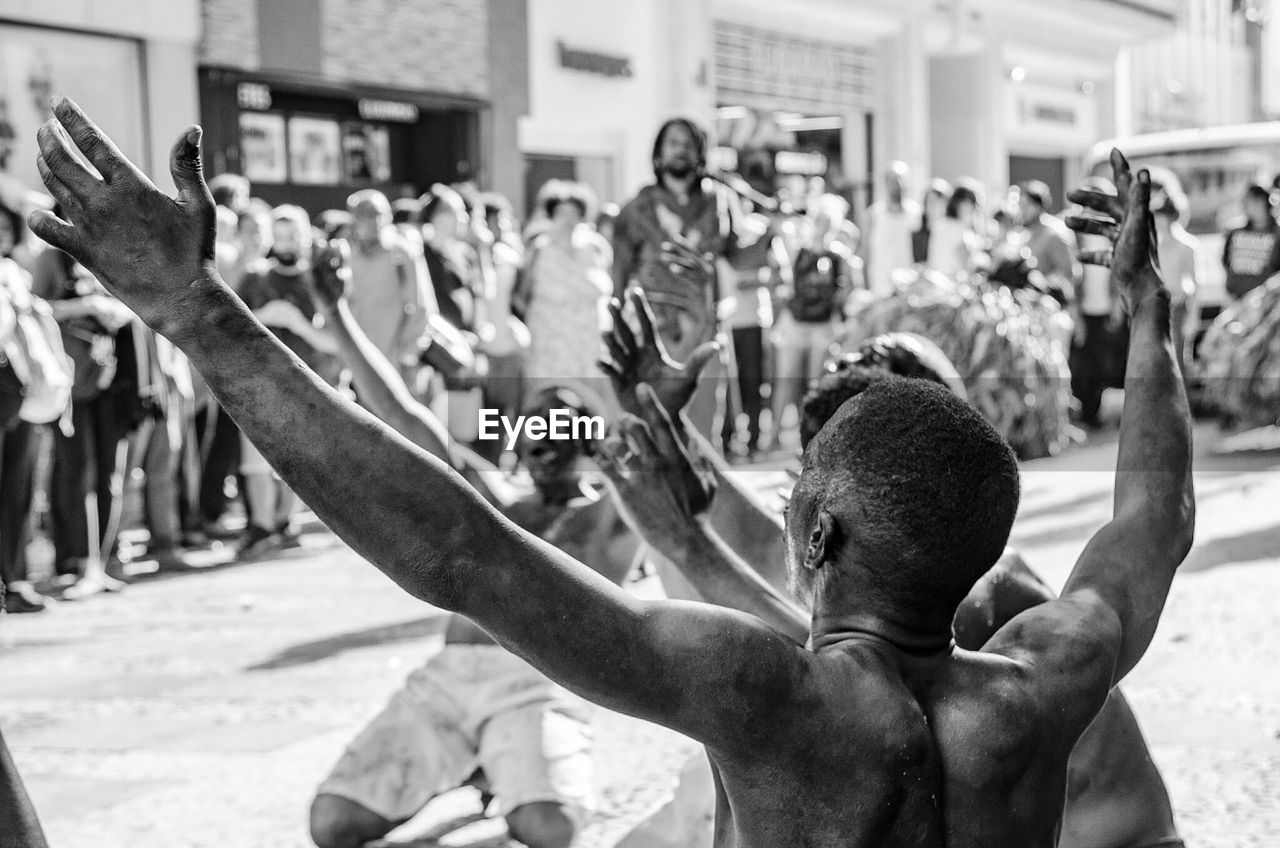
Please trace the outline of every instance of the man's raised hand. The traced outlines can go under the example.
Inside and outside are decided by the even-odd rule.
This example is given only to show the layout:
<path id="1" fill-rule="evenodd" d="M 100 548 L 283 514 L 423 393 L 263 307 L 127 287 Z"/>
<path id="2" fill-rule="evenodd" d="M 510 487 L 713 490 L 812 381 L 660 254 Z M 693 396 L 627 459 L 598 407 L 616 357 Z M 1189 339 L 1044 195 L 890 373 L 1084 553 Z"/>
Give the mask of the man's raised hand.
<path id="1" fill-rule="evenodd" d="M 313 253 L 312 274 L 306 275 L 312 300 L 321 312 L 336 307 L 341 300 L 349 295 L 351 275 L 349 260 L 349 249 L 344 239 L 319 243 Z"/>
<path id="2" fill-rule="evenodd" d="M 52 101 L 54 116 L 37 133 L 40 152 L 37 164 L 42 180 L 61 208 L 62 219 L 45 210 L 32 213 L 28 224 L 36 235 L 75 258 L 149 325 L 163 333 L 186 313 L 189 321 L 198 310 L 184 308 L 184 300 L 202 283 L 215 280 L 215 205 L 203 178 L 199 150 L 201 129 L 193 126 L 184 131 L 172 148 L 169 167 L 178 192 L 176 199 L 165 196 L 71 100 L 56 96 Z M 98 173 L 94 175 L 77 157 L 77 150 Z"/>
<path id="3" fill-rule="evenodd" d="M 706 464 L 694 455 L 652 388 L 642 382 L 635 391 L 640 416 L 628 414 L 618 423 L 616 433 L 607 440 L 598 461 L 619 499 L 629 522 L 645 537 L 663 536 L 673 538 L 708 509 L 715 493 L 715 477 Z"/>
<path id="4" fill-rule="evenodd" d="M 615 299 L 609 305 L 613 327 L 603 336 L 610 358 L 601 361 L 600 366 L 610 378 L 622 408 L 632 415 L 644 417 L 642 406 L 637 396 L 637 388 L 642 383 L 648 384 L 655 393 L 663 409 L 671 416 L 677 416 L 687 404 L 696 388 L 698 376 L 706 365 L 719 351 L 718 343 L 708 342 L 696 348 L 684 364 L 676 362 L 668 356 L 655 330 L 655 319 L 642 292 L 634 289 L 628 293 L 628 298 L 637 316 L 641 332 L 637 338 L 624 318 L 622 304 Z"/>
<path id="5" fill-rule="evenodd" d="M 1158 270 L 1157 236 L 1154 219 L 1150 209 L 1151 186 L 1149 172 L 1144 169 L 1133 175 L 1128 161 L 1118 149 L 1112 149 L 1111 158 L 1116 194 L 1092 188 L 1082 188 L 1071 192 L 1067 199 L 1085 208 L 1082 212 L 1070 215 L 1065 223 L 1077 232 L 1101 235 L 1112 241 L 1112 249 L 1080 254 L 1081 262 L 1111 267 L 1113 279 L 1128 313 L 1147 295 L 1164 288 Z"/>

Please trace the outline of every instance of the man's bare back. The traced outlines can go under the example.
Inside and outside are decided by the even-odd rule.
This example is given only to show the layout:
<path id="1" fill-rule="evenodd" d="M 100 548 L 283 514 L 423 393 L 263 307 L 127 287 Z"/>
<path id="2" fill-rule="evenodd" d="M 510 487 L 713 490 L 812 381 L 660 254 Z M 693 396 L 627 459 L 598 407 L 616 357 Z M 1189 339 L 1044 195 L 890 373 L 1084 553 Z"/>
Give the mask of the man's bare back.
<path id="1" fill-rule="evenodd" d="M 1168 297 L 1151 262 L 1149 179 L 1114 161 L 1123 199 L 1080 196 L 1098 214 L 1089 226 L 1117 238 L 1113 269 L 1132 328 L 1113 520 L 1093 537 L 1058 599 L 1018 615 L 976 654 L 951 647 L 951 620 L 967 589 L 998 560 L 1017 509 L 1016 461 L 990 425 L 943 389 L 894 380 L 873 388 L 841 409 L 811 446 L 787 518 L 787 560 L 798 593 L 814 611 L 807 651 L 751 616 L 711 606 L 639 600 L 499 514 L 444 462 L 425 453 L 329 389 L 274 340 L 216 276 L 213 203 L 200 171 L 198 131 L 183 133 L 170 154 L 178 199 L 162 196 L 70 102 L 55 97 L 54 115 L 102 178 L 84 169 L 50 125 L 39 132 L 42 176 L 70 220 L 38 212 L 30 220 L 36 234 L 76 257 L 146 322 L 184 350 L 255 445 L 328 526 L 415 597 L 471 618 L 553 680 L 604 706 L 665 725 L 706 745 L 717 764 L 724 790 L 717 829 L 740 845 L 1052 846 L 1062 811 L 1068 753 L 1113 686 L 1134 667 L 1149 644 L 1177 566 L 1191 545 L 1194 504 L 1190 482 L 1189 416 L 1169 338 Z M 852 497 L 844 485 L 863 474 Z"/>

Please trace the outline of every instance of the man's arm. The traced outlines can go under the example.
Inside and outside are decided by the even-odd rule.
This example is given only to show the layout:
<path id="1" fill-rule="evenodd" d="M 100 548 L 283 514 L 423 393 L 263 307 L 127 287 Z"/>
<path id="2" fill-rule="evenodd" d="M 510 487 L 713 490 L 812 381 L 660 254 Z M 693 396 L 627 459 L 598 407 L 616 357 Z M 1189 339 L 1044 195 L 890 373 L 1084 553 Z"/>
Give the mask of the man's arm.
<path id="1" fill-rule="evenodd" d="M 50 125 L 41 128 L 39 168 L 46 185 L 67 211 L 70 223 L 45 212 L 32 214 L 34 233 L 77 257 L 154 328 L 178 344 L 207 379 L 214 394 L 282 477 L 340 537 L 414 596 L 474 620 L 501 643 L 553 679 L 597 703 L 671 727 L 721 751 L 748 751 L 771 741 L 774 713 L 788 705 L 806 670 L 804 654 L 760 622 L 737 613 L 703 605 L 640 601 L 503 517 L 452 470 L 325 385 L 261 325 L 219 279 L 214 266 L 214 210 L 199 164 L 199 128 L 190 129 L 171 151 L 171 168 L 179 193 L 176 200 L 162 195 L 69 100 L 54 98 L 54 113 L 103 179 L 82 168 Z"/>
<path id="2" fill-rule="evenodd" d="M 704 515 L 716 487 L 704 468 L 700 471 L 679 432 L 692 429 L 684 421 L 677 425 L 662 407 L 654 391 L 644 383 L 636 389 L 636 401 L 644 420 L 628 414 L 619 424 L 619 435 L 607 443 L 599 462 L 628 521 L 649 544 L 672 561 L 705 601 L 754 615 L 795 642 L 804 645 L 809 635 L 809 616 L 764 579 L 723 542 Z"/>
<path id="3" fill-rule="evenodd" d="M 1 732 L 0 734 L 0 848 L 47 848 L 47 843 L 37 815 Z"/>
<path id="4" fill-rule="evenodd" d="M 320 313 L 325 316 L 327 327 L 338 352 L 353 374 L 355 387 L 362 401 L 376 416 L 414 444 L 459 469 L 490 503 L 500 507 L 510 503 L 515 495 L 502 481 L 500 471 L 461 445 L 452 444 L 446 427 L 433 412 L 415 399 L 399 372 L 362 330 L 351 311 L 347 292 L 350 272 L 340 251 L 336 257 L 331 253 L 323 254 L 310 280 L 312 296 Z"/>
<path id="5" fill-rule="evenodd" d="M 628 204 L 621 211 L 614 224 L 614 232 L 611 244 L 613 254 L 612 271 L 615 298 L 621 301 L 636 269 L 639 246 L 628 219 L 637 212 L 632 204 Z"/>
<path id="6" fill-rule="evenodd" d="M 1067 582 L 1061 597 L 1014 618 L 983 649 L 1020 658 L 1045 672 L 1037 677 L 1046 686 L 1086 690 L 1100 699 L 1136 665 L 1152 639 L 1175 572 L 1191 546 L 1194 518 L 1189 410 L 1171 339 L 1168 295 L 1154 266 L 1155 240 L 1149 207 L 1150 181 L 1145 170 L 1132 179 L 1127 163 L 1117 151 L 1112 158 L 1121 198 L 1083 190 L 1070 197 L 1095 213 L 1074 218 L 1072 228 L 1104 235 L 1117 240 L 1111 269 L 1132 324 L 1116 480 L 1114 518 L 1090 541 Z"/>

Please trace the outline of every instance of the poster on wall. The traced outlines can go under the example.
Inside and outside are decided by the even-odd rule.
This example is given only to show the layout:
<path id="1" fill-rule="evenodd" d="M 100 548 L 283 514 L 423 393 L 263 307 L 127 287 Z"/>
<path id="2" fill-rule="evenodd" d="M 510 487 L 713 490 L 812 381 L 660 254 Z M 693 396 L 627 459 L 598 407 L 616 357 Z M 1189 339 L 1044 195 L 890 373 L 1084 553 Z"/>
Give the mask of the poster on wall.
<path id="1" fill-rule="evenodd" d="M 37 152 L 36 131 L 51 115 L 48 98 L 54 93 L 67 95 L 87 111 L 127 156 L 141 163 L 146 160 L 140 66 L 137 44 L 131 40 L 6 24 L 0 25 L 0 189 L 6 196 L 44 190 L 36 168 Z"/>
<path id="2" fill-rule="evenodd" d="M 296 184 L 319 185 L 335 185 L 341 181 L 341 130 L 337 121 L 328 119 L 305 117 L 291 117 L 288 122 L 289 170 L 291 182 Z"/>
<path id="3" fill-rule="evenodd" d="M 287 179 L 287 168 L 285 132 L 285 120 L 282 114 L 262 112 L 242 112 L 239 119 L 241 160 L 243 174 L 253 183 L 284 183 Z"/>
<path id="4" fill-rule="evenodd" d="M 387 127 L 363 122 L 348 122 L 343 125 L 343 136 L 342 140 L 345 178 L 347 182 L 355 184 L 388 182 L 391 178 L 389 133 Z"/>

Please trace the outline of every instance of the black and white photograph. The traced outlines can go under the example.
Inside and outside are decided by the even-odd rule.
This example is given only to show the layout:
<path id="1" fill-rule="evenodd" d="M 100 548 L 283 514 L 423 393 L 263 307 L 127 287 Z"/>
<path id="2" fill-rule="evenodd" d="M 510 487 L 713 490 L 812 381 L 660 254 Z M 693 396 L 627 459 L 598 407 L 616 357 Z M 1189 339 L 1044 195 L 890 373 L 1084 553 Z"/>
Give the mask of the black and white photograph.
<path id="1" fill-rule="evenodd" d="M 1280 3 L 1261 0 L 0 0 L 0 848 L 1272 848 L 1280 843 Z"/>

